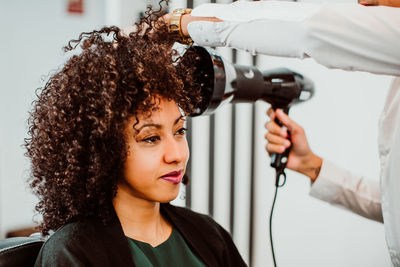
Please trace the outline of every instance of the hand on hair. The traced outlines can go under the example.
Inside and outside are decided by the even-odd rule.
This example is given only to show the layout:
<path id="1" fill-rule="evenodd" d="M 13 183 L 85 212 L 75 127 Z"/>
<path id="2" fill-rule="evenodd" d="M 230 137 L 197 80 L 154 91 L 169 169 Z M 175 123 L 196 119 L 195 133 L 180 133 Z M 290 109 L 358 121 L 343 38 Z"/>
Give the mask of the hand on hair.
<path id="1" fill-rule="evenodd" d="M 184 14 L 183 16 L 182 14 L 181 25 L 181 29 L 183 36 L 188 37 L 189 37 L 188 29 L 187 28 L 189 23 L 195 21 L 204 21 L 217 22 L 221 22 L 223 21 L 219 19 L 214 17 L 199 17 L 193 16 L 190 14 Z M 172 13 L 168 13 L 162 17 L 167 24 L 168 26 L 170 23 L 170 21 L 172 17 Z"/>

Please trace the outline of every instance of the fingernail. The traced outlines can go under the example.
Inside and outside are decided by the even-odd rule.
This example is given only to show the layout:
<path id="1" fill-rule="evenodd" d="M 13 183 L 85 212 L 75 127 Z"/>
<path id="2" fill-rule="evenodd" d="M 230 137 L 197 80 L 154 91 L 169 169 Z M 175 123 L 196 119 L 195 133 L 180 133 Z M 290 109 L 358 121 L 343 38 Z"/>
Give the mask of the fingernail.
<path id="1" fill-rule="evenodd" d="M 284 143 L 285 146 L 288 147 L 290 146 L 290 143 L 287 139 Z"/>

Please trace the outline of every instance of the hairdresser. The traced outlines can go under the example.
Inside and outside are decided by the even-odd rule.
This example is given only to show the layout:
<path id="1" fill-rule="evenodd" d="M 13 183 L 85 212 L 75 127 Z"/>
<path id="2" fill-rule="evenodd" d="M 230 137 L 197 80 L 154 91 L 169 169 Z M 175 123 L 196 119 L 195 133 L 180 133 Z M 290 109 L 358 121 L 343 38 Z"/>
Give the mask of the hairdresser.
<path id="1" fill-rule="evenodd" d="M 326 67 L 361 71 L 398 76 L 392 83 L 379 124 L 379 149 L 381 164 L 381 186 L 375 182 L 353 174 L 314 154 L 309 147 L 303 128 L 293 121 L 280 110 L 275 112 L 271 108 L 268 112 L 271 121 L 266 124 L 267 132 L 265 137 L 268 141 L 266 148 L 269 153 L 282 153 L 287 147 L 292 146 L 286 167 L 308 176 L 312 182 L 311 195 L 320 199 L 346 208 L 362 216 L 384 223 L 387 243 L 393 266 L 400 266 L 400 167 L 398 163 L 400 159 L 400 10 L 400 0 L 359 0 L 360 4 L 331 3 L 323 4 L 267 1 L 263 2 L 237 2 L 230 4 L 203 4 L 192 10 L 177 10 L 165 16 L 169 22 L 171 32 L 182 36 L 182 41 L 188 43 L 192 40 L 199 45 L 208 46 L 227 46 L 255 53 L 277 56 L 304 58 L 310 57 Z M 278 126 L 274 121 L 276 115 L 291 133 L 290 140 L 286 130 Z"/>
<path id="2" fill-rule="evenodd" d="M 257 1 L 253 2 L 240 1 L 230 4 L 203 4 L 192 10 L 188 9 L 178 9 L 165 16 L 171 25 L 170 30 L 182 36 L 184 42 L 192 40 L 197 44 L 203 46 L 227 46 L 247 51 L 256 54 L 302 58 L 311 57 L 324 66 L 331 68 L 366 71 L 374 73 L 400 76 L 400 8 L 377 6 L 364 6 L 356 3 L 328 3 L 324 4 L 278 1 Z M 383 0 L 384 4 L 390 4 L 400 7 L 400 0 Z M 373 4 L 377 0 L 359 0 L 365 4 Z"/>

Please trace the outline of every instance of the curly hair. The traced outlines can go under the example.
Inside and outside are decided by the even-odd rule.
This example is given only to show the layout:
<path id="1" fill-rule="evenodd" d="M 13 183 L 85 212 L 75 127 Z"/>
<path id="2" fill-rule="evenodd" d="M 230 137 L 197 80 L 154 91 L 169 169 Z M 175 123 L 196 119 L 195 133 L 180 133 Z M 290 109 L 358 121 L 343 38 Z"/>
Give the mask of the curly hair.
<path id="1" fill-rule="evenodd" d="M 169 35 L 166 24 L 159 19 L 162 14 L 161 10 L 155 11 L 149 6 L 145 17 L 135 24 L 136 30 L 128 35 L 124 34 L 118 27 L 112 26 L 81 34 L 77 40 L 71 40 L 64 49 L 71 52 L 80 44 L 81 52 L 72 56 L 59 71 L 51 76 L 34 101 L 28 122 L 29 126 L 29 138 L 25 139 L 26 154 L 31 160 L 31 176 L 29 184 L 33 192 L 40 198 L 35 210 L 43 216 L 40 228 L 43 234 L 48 234 L 49 230 L 55 230 L 69 222 L 89 216 L 99 217 L 106 224 L 112 211 L 112 200 L 116 194 L 117 185 L 123 178 L 123 170 L 127 149 L 123 132 L 124 127 L 129 118 L 143 112 L 150 115 L 160 97 L 172 100 L 187 114 L 193 111 L 200 100 L 198 87 L 192 78 L 193 66 L 188 59 L 180 61 L 176 50 L 171 49 L 176 37 Z"/>

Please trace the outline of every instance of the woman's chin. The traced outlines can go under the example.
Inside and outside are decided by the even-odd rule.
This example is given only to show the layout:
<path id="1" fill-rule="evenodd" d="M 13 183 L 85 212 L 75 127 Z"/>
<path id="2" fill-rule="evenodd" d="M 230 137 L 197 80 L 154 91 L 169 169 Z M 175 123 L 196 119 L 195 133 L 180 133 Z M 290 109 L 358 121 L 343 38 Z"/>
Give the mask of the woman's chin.
<path id="1" fill-rule="evenodd" d="M 162 203 L 166 203 L 170 202 L 174 200 L 178 197 L 179 193 L 179 190 L 180 186 L 177 186 L 177 189 L 174 190 L 170 192 L 163 194 L 159 196 L 158 197 L 158 202 Z"/>

